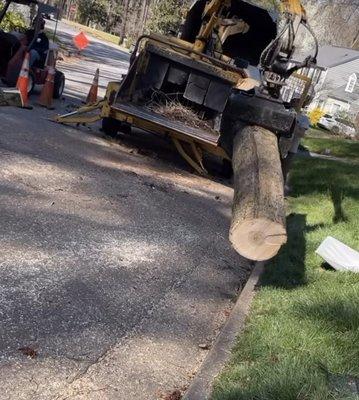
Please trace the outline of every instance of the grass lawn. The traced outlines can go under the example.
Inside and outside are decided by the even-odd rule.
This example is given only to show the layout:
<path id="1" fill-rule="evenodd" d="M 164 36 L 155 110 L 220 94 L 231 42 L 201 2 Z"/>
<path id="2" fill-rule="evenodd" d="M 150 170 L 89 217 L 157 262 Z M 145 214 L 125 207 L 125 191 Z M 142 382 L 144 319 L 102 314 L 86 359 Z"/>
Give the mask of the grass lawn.
<path id="1" fill-rule="evenodd" d="M 355 141 L 334 136 L 326 133 L 322 131 L 312 130 L 302 141 L 302 145 L 310 151 L 316 153 L 323 154 L 328 148 L 332 152 L 329 154 L 335 157 L 339 157 L 351 159 L 359 159 L 359 141 Z"/>
<path id="2" fill-rule="evenodd" d="M 75 22 L 64 19 L 62 20 L 67 24 L 77 28 L 82 31 L 91 35 L 97 38 L 105 41 L 111 43 L 118 45 L 119 41 L 119 37 L 115 35 L 95 29 L 86 26 Z M 122 48 L 127 51 L 128 50 L 121 46 L 121 48 Z"/>
<path id="3" fill-rule="evenodd" d="M 300 400 L 359 399 L 354 393 L 355 379 L 359 377 L 359 274 L 337 272 L 324 268 L 322 259 L 315 254 L 315 250 L 326 237 L 330 235 L 357 249 L 359 248 L 359 178 L 358 165 L 324 160 L 303 158 L 297 160 L 292 175 L 293 194 L 288 200 L 288 227 L 289 241 L 278 256 L 267 265 L 244 332 L 239 338 L 233 353 L 232 361 L 225 371 L 217 380 L 213 394 L 213 400 Z"/>

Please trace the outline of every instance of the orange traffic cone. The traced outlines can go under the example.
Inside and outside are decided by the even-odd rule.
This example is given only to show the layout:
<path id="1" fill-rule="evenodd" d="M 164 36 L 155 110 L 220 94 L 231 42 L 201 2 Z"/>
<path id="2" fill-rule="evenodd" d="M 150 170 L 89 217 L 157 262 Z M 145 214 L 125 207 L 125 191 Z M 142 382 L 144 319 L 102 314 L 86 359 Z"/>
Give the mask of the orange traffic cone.
<path id="1" fill-rule="evenodd" d="M 93 104 L 97 102 L 98 89 L 99 79 L 99 68 L 97 68 L 91 87 L 86 100 L 86 104 Z"/>
<path id="2" fill-rule="evenodd" d="M 22 108 L 32 108 L 28 106 L 28 96 L 29 74 L 29 64 L 30 56 L 28 52 L 25 55 L 21 69 L 17 82 L 16 87 L 20 92 L 22 101 Z"/>
<path id="3" fill-rule="evenodd" d="M 38 104 L 49 109 L 55 109 L 52 105 L 53 100 L 54 84 L 55 70 L 54 68 L 51 64 L 48 68 L 45 84 L 44 85 L 39 99 Z"/>

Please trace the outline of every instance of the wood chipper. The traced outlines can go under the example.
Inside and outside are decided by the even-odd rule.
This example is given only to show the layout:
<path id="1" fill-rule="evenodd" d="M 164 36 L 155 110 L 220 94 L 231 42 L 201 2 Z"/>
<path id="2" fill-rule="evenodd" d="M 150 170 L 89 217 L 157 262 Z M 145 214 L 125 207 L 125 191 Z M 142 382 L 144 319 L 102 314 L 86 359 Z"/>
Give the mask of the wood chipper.
<path id="1" fill-rule="evenodd" d="M 281 91 L 287 79 L 299 69 L 315 64 L 317 45 L 314 54 L 301 62 L 293 63 L 294 40 L 300 24 L 308 29 L 305 11 L 299 0 L 282 0 L 276 9 L 266 8 L 265 2 L 232 0 L 197 0 L 191 7 L 178 36 L 144 35 L 139 38 L 132 55 L 128 73 L 121 82 L 110 83 L 104 100 L 95 105 L 83 107 L 73 113 L 55 118 L 58 123 L 86 123 L 102 119 L 102 126 L 105 133 L 114 137 L 119 131 L 128 132 L 133 127 L 168 136 L 184 159 L 199 173 L 204 173 L 203 152 L 209 152 L 232 164 L 234 173 L 234 196 L 230 240 L 234 247 L 241 255 L 253 260 L 267 260 L 274 256 L 286 241 L 284 194 L 281 162 L 280 141 L 290 142 L 294 135 L 299 105 L 296 109 L 282 100 Z M 100 114 L 94 114 L 94 110 L 100 110 Z"/>

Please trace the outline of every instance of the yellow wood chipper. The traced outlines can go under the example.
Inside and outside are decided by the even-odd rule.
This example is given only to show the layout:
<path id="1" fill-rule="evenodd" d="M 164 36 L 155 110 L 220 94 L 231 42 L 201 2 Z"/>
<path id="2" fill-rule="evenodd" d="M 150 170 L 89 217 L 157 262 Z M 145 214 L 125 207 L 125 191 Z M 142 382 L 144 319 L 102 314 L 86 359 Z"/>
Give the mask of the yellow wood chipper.
<path id="1" fill-rule="evenodd" d="M 107 135 L 114 136 L 120 131 L 129 132 L 134 127 L 169 137 L 185 160 L 199 173 L 204 173 L 203 152 L 212 153 L 233 166 L 235 190 L 230 238 L 235 249 L 242 255 L 253 260 L 266 260 L 274 256 L 286 241 L 285 215 L 282 166 L 285 162 L 287 151 L 281 151 L 282 146 L 287 148 L 294 139 L 298 113 L 308 96 L 311 79 L 303 78 L 305 83 L 302 95 L 295 105 L 282 100 L 282 90 L 288 78 L 302 68 L 315 66 L 318 47 L 315 39 L 312 54 L 300 62 L 293 62 L 294 41 L 300 25 L 312 32 L 307 22 L 306 14 L 299 0 L 288 0 L 278 1 L 277 7 L 272 7 L 274 2 L 230 0 L 198 0 L 193 3 L 177 36 L 164 36 L 156 34 L 143 35 L 138 40 L 132 55 L 128 73 L 121 81 L 109 83 L 104 100 L 91 106 L 87 106 L 67 115 L 56 117 L 58 123 L 88 123 L 102 119 L 102 128 Z"/>

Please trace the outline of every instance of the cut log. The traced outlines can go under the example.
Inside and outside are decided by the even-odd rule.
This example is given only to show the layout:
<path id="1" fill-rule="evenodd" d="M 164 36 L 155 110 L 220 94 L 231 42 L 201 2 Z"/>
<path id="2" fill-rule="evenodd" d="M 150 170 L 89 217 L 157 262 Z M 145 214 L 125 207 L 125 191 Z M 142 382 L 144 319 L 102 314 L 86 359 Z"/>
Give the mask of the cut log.
<path id="1" fill-rule="evenodd" d="M 234 140 L 232 161 L 234 174 L 234 195 L 231 226 L 230 231 L 230 241 L 237 252 L 248 259 L 256 261 L 265 261 L 275 256 L 287 239 L 285 224 L 286 218 L 284 196 L 284 187 L 277 138 L 275 134 L 263 128 L 256 126 L 248 126 L 238 131 Z"/>

